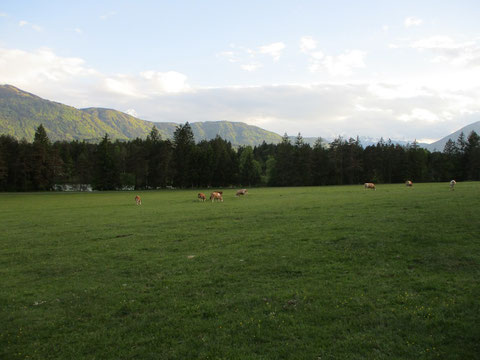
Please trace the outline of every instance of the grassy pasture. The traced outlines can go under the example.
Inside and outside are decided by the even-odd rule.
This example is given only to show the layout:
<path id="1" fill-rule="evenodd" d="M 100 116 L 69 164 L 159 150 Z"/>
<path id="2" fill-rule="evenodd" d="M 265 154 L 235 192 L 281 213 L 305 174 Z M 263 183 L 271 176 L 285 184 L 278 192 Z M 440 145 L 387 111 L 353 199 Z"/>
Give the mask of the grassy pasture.
<path id="1" fill-rule="evenodd" d="M 355 186 L 251 189 L 246 197 L 235 198 L 235 190 L 224 190 L 224 203 L 197 202 L 196 191 L 141 191 L 143 206 L 135 206 L 133 192 L 0 194 L 0 359 L 433 359 L 476 359 L 480 354 L 480 183 L 458 183 L 455 191 L 449 191 L 448 184 L 381 185 L 374 191 Z"/>

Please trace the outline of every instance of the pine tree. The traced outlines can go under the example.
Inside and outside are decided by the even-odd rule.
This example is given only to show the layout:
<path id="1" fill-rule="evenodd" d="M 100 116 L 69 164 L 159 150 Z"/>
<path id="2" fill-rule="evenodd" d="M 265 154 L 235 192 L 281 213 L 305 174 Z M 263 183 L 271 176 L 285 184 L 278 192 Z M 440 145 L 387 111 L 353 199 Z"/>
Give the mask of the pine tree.
<path id="1" fill-rule="evenodd" d="M 186 187 L 192 184 L 192 177 L 193 155 L 195 143 L 192 129 L 187 121 L 186 125 L 178 125 L 174 133 L 174 139 L 173 144 L 174 148 L 173 155 L 174 160 L 173 164 L 174 168 L 174 185 L 180 187 Z"/>
<path id="2" fill-rule="evenodd" d="M 49 190 L 53 185 L 53 170 L 50 157 L 51 144 L 45 129 L 41 123 L 35 132 L 34 139 L 31 149 L 31 166 L 33 186 L 35 190 Z"/>

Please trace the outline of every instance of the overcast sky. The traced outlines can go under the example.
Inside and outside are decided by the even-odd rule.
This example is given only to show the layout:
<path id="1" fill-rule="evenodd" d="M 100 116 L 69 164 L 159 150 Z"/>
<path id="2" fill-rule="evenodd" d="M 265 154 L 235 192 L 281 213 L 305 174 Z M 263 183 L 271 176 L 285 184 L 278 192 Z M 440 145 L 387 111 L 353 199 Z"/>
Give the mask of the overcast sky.
<path id="1" fill-rule="evenodd" d="M 0 3 L 0 84 L 10 84 L 45 98 L 77 107 L 106 107 L 128 112 L 145 120 L 183 122 L 226 120 L 246 122 L 281 134 L 330 137 L 368 136 L 405 140 L 434 141 L 480 118 L 480 1 L 476 0 L 401 0 L 271 1 L 267 0 L 217 1 L 202 0 L 180 1 L 113 1 L 5 0 Z"/>

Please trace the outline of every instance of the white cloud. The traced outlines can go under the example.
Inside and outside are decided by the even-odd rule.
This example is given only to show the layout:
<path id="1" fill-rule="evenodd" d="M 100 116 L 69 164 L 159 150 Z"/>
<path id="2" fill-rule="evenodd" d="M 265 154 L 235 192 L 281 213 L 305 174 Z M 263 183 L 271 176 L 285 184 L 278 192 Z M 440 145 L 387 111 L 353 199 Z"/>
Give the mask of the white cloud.
<path id="1" fill-rule="evenodd" d="M 7 13 L 3 12 L 0 12 L 0 17 L 7 17 L 8 16 Z"/>
<path id="2" fill-rule="evenodd" d="M 407 114 L 402 114 L 397 118 L 400 120 L 405 122 L 420 121 L 431 122 L 431 123 L 439 121 L 439 117 L 431 111 L 426 109 L 418 108 L 414 108 Z"/>
<path id="3" fill-rule="evenodd" d="M 78 34 L 82 34 L 83 32 L 83 30 L 79 28 L 74 28 L 73 31 Z"/>
<path id="4" fill-rule="evenodd" d="M 141 78 L 146 81 L 145 86 L 147 86 L 148 91 L 155 94 L 168 93 L 177 93 L 189 91 L 190 87 L 187 82 L 187 76 L 178 72 L 172 71 L 165 72 L 149 71 L 144 72 L 140 73 Z"/>
<path id="5" fill-rule="evenodd" d="M 300 49 L 302 53 L 308 53 L 317 48 L 317 42 L 310 36 L 305 36 L 300 39 Z"/>
<path id="6" fill-rule="evenodd" d="M 416 49 L 421 52 L 430 52 L 434 55 L 430 60 L 435 63 L 447 63 L 456 67 L 480 67 L 480 39 L 475 39 L 460 41 L 454 39 L 448 36 L 437 35 L 432 37 L 424 38 L 405 44 L 398 44 L 394 45 L 394 48 L 400 48 L 404 47 Z"/>
<path id="7" fill-rule="evenodd" d="M 238 62 L 237 55 L 236 57 L 235 52 L 231 51 L 224 51 L 217 54 L 217 57 L 221 58 L 225 58 L 228 61 L 232 63 Z"/>
<path id="8" fill-rule="evenodd" d="M 31 25 L 29 26 L 35 31 L 39 32 L 43 31 L 43 28 L 41 26 L 34 24 L 29 23 L 28 21 L 22 20 L 17 24 L 21 27 L 23 27 L 27 25 Z"/>
<path id="9" fill-rule="evenodd" d="M 44 29 L 40 26 L 33 24 L 31 25 L 32 29 L 38 32 L 44 31 L 42 30 Z"/>
<path id="10" fill-rule="evenodd" d="M 330 75 L 347 77 L 353 74 L 354 69 L 363 68 L 365 67 L 365 61 L 366 53 L 359 50 L 349 50 L 337 56 L 326 55 L 319 51 L 313 52 L 310 55 L 310 60 L 309 71 L 314 72 L 327 71 Z"/>
<path id="11" fill-rule="evenodd" d="M 137 74 L 103 74 L 88 66 L 83 59 L 57 56 L 51 49 L 44 48 L 31 52 L 21 50 L 0 48 L 0 78 L 2 83 L 10 84 L 43 97 L 78 107 L 97 106 L 119 108 L 126 100 L 126 106 L 130 106 L 128 99 L 141 99 L 164 94 L 177 94 L 190 89 L 185 75 L 172 71 L 163 72 L 147 71 Z"/>
<path id="12" fill-rule="evenodd" d="M 420 26 L 423 22 L 423 20 L 419 18 L 415 17 L 407 17 L 404 21 L 404 23 L 405 27 Z"/>
<path id="13" fill-rule="evenodd" d="M 252 72 L 261 68 L 265 65 L 258 59 L 264 55 L 272 57 L 275 62 L 279 61 L 283 51 L 286 47 L 283 42 L 276 42 L 268 45 L 260 46 L 257 49 L 253 49 L 233 44 L 230 44 L 230 50 L 219 52 L 216 56 L 224 59 L 231 63 L 237 63 L 240 68 L 245 71 Z"/>
<path id="14" fill-rule="evenodd" d="M 138 118 L 138 114 L 135 109 L 129 108 L 131 109 L 129 109 L 125 111 L 123 111 L 127 114 Z"/>
<path id="15" fill-rule="evenodd" d="M 272 57 L 274 61 L 278 61 L 280 58 L 282 52 L 285 48 L 286 47 L 284 43 L 282 42 L 278 42 L 267 45 L 266 45 L 259 47 L 259 53 L 268 55 Z"/>
<path id="16" fill-rule="evenodd" d="M 111 11 L 107 13 L 100 16 L 99 18 L 102 20 L 106 20 L 111 17 L 117 14 L 116 13 L 115 11 Z"/>
<path id="17" fill-rule="evenodd" d="M 253 72 L 257 70 L 263 66 L 261 63 L 257 62 L 251 62 L 253 63 L 245 64 L 241 65 L 241 68 L 246 71 L 251 72 Z"/>
<path id="18" fill-rule="evenodd" d="M 302 37 L 300 40 L 300 51 L 308 56 L 309 64 L 309 69 L 312 73 L 325 71 L 333 76 L 349 76 L 353 74 L 354 69 L 363 68 L 365 67 L 365 62 L 366 52 L 359 50 L 348 50 L 338 55 L 329 55 L 317 49 L 317 43 L 313 37 Z"/>
<path id="19" fill-rule="evenodd" d="M 145 71 L 138 74 L 105 74 L 89 67 L 83 59 L 62 57 L 47 48 L 31 52 L 0 48 L 0 78 L 2 82 L 10 84 L 48 99 L 79 107 L 99 106 L 120 109 L 133 109 L 146 120 L 176 122 L 218 120 L 241 121 L 257 125 L 280 134 L 286 132 L 294 135 L 300 132 L 305 136 L 333 137 L 339 135 L 380 137 L 404 140 L 424 138 L 436 139 L 480 118 L 480 87 L 475 80 L 470 87 L 446 88 L 406 83 L 376 83 L 338 84 L 330 83 L 318 84 L 245 87 L 241 86 L 203 89 L 190 86 L 186 75 L 173 71 Z M 344 52 L 345 58 L 334 58 L 347 67 L 362 65 L 363 56 Z M 334 57 L 327 55 L 316 54 L 320 62 Z M 414 121 L 414 126 L 405 126 L 410 122 Z"/>

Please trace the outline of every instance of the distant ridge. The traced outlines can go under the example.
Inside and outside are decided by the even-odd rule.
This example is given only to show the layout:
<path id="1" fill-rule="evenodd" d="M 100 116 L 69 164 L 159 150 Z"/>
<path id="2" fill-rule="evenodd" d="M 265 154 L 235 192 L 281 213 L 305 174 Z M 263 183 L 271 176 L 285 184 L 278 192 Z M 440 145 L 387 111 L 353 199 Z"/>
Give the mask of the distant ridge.
<path id="1" fill-rule="evenodd" d="M 435 151 L 443 152 L 445 146 L 449 139 L 455 142 L 463 131 L 466 139 L 473 130 L 480 135 L 480 121 L 478 121 L 461 128 L 456 131 L 433 143 L 422 146 L 432 152 Z"/>
<path id="2" fill-rule="evenodd" d="M 0 85 L 0 134 L 10 135 L 18 139 L 24 138 L 28 141 L 32 141 L 37 127 L 41 124 L 46 128 L 47 134 L 52 141 L 63 140 L 80 140 L 99 141 L 107 132 L 112 139 L 121 139 L 126 140 L 138 138 L 146 138 L 155 124 L 163 139 L 171 139 L 175 130 L 179 124 L 168 122 L 153 122 L 142 120 L 120 111 L 103 108 L 91 108 L 79 109 L 56 102 L 46 100 L 10 85 Z M 216 121 L 190 123 L 196 140 L 197 141 L 214 139 L 217 135 L 237 146 L 242 145 L 258 145 L 264 141 L 268 143 L 277 143 L 281 141 L 281 136 L 272 132 L 240 122 Z"/>

